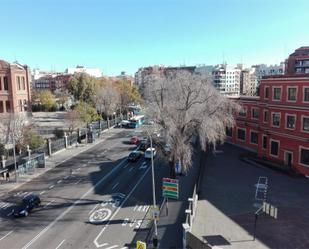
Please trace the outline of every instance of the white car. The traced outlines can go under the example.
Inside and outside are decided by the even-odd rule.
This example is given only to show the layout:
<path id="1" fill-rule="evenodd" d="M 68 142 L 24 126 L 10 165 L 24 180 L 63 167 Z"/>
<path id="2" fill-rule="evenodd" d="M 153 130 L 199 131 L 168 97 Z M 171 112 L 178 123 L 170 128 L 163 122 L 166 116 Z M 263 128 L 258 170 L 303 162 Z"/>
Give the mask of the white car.
<path id="1" fill-rule="evenodd" d="M 151 159 L 151 155 L 153 152 L 153 157 L 157 156 L 156 155 L 156 149 L 155 148 L 151 148 L 151 147 L 147 149 L 146 150 L 144 154 L 145 159 Z"/>

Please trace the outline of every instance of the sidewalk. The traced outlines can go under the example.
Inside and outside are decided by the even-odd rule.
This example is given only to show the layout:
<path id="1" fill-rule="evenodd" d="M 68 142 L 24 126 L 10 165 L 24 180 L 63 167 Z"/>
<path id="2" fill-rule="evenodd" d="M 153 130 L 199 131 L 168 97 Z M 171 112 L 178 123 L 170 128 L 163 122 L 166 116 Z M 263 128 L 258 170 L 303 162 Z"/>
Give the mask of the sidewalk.
<path id="1" fill-rule="evenodd" d="M 195 238 L 200 239 L 200 248 L 227 249 L 266 249 L 270 248 L 279 249 L 289 249 L 293 248 L 304 249 L 309 248 L 309 236 L 308 238 L 309 227 L 304 221 L 309 219 L 309 199 L 305 198 L 309 195 L 308 180 L 301 178 L 297 178 L 289 176 L 265 167 L 257 167 L 240 160 L 238 155 L 244 151 L 232 145 L 225 144 L 214 154 L 210 154 L 206 162 L 197 207 L 197 211 L 194 220 L 191 232 Z M 256 204 L 258 204 L 255 198 L 256 183 L 259 176 L 263 176 L 268 177 L 269 181 L 267 196 L 267 201 L 278 208 L 278 219 L 275 219 L 265 214 L 261 214 L 258 219 L 256 233 L 256 239 L 253 241 L 254 227 L 254 214 L 257 209 Z"/>
<path id="2" fill-rule="evenodd" d="M 2 179 L 0 181 L 0 197 L 4 196 L 9 192 L 20 187 L 20 186 L 43 174 L 47 171 L 54 168 L 58 165 L 89 149 L 102 142 L 107 138 L 106 133 L 112 133 L 114 134 L 122 131 L 124 129 L 115 129 L 111 128 L 108 130 L 104 130 L 101 134 L 100 138 L 97 139 L 93 142 L 95 143 L 81 144 L 71 146 L 66 149 L 61 150 L 45 158 L 45 168 L 36 168 L 32 174 L 23 175 L 18 177 L 18 182 L 15 182 L 15 174 L 10 174 L 10 181 L 8 182 Z"/>

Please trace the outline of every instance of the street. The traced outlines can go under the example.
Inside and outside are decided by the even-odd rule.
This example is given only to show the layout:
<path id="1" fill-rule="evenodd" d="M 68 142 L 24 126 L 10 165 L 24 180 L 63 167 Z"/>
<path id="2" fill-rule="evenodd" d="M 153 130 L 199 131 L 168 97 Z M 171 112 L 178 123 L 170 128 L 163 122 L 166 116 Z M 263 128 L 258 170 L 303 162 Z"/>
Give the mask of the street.
<path id="1" fill-rule="evenodd" d="M 1 222 L 0 227 L 0 248 L 55 248 L 102 248 L 106 249 L 129 248 L 136 247 L 132 241 L 139 229 L 146 228 L 149 223 L 149 212 L 151 212 L 152 198 L 151 173 L 150 161 L 146 161 L 143 157 L 136 163 L 128 162 L 126 158 L 130 152 L 137 147 L 126 143 L 132 135 L 131 130 L 125 130 L 98 144 L 91 149 L 82 153 L 40 176 L 4 197 L 0 201 Z M 32 193 L 39 195 L 42 202 L 40 207 L 33 210 L 29 217 L 23 218 L 13 218 L 12 213 L 12 207 L 17 200 Z M 168 175 L 168 168 L 159 166 L 155 164 L 156 181 L 157 203 L 161 203 L 161 177 Z M 157 167 L 161 167 L 159 174 Z"/>

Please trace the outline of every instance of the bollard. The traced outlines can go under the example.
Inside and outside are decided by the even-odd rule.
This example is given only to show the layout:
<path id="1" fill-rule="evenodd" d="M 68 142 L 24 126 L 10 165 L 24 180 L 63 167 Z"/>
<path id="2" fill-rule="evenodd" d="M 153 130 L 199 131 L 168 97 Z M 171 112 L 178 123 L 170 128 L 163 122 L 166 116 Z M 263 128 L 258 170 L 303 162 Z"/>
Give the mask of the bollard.
<path id="1" fill-rule="evenodd" d="M 187 239 L 186 233 L 189 231 L 190 227 L 187 223 L 183 223 L 182 225 L 183 229 L 183 249 L 186 249 L 187 248 L 187 244 L 186 237 Z"/>
<path id="2" fill-rule="evenodd" d="M 51 141 L 48 137 L 47 141 L 48 151 L 48 155 L 51 156 L 52 155 L 51 142 Z"/>
<path id="3" fill-rule="evenodd" d="M 6 164 L 5 156 L 2 155 L 2 167 L 5 168 L 5 162 Z"/>
<path id="4" fill-rule="evenodd" d="M 64 136 L 65 148 L 68 148 L 68 137 L 66 132 L 64 132 Z"/>

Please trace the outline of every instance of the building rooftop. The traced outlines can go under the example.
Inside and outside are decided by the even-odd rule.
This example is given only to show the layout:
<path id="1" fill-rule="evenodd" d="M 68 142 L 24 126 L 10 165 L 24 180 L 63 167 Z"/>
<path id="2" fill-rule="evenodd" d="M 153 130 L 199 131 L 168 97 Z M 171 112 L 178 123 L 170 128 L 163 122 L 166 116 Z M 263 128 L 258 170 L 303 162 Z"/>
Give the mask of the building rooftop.
<path id="1" fill-rule="evenodd" d="M 10 67 L 10 63 L 7 62 L 3 60 L 0 60 L 0 70 L 3 69 L 9 69 Z"/>

